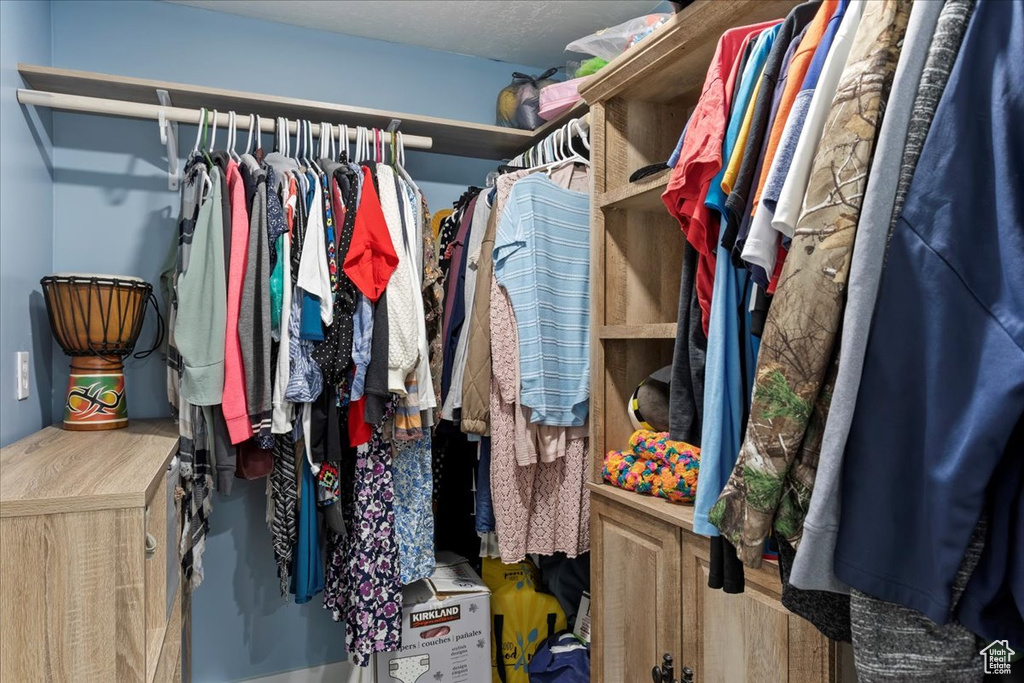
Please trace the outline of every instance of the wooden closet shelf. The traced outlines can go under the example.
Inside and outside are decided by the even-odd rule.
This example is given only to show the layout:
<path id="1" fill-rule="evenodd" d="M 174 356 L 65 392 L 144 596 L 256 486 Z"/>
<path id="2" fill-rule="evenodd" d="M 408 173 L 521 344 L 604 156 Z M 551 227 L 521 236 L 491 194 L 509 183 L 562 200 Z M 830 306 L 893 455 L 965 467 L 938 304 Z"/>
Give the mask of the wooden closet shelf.
<path id="1" fill-rule="evenodd" d="M 584 84 L 579 90 L 586 101 L 592 103 L 618 97 L 661 103 L 683 100 L 695 100 L 702 87 L 709 64 L 714 55 L 718 41 L 724 31 L 735 26 L 738 20 L 747 25 L 769 20 L 784 18 L 793 7 L 798 4 L 798 0 L 734 0 L 728 3 L 717 0 L 698 0 L 673 16 L 649 37 L 617 57 Z"/>
<path id="2" fill-rule="evenodd" d="M 268 118 L 308 119 L 314 123 L 324 122 L 386 129 L 393 119 L 401 120 L 399 130 L 406 134 L 433 137 L 432 152 L 437 153 L 487 159 L 508 159 L 524 151 L 571 118 L 582 116 L 589 107 L 582 101 L 562 115 L 533 131 L 528 131 L 449 119 L 308 100 L 171 82 L 25 64 L 19 64 L 18 69 L 28 87 L 39 91 L 159 105 L 156 90 L 161 89 L 169 93 L 172 106 L 197 109 L 204 107 L 222 112 L 235 111 L 242 115 L 256 114 Z M 239 128 L 247 128 L 248 120 L 239 122 Z"/>
<path id="3" fill-rule="evenodd" d="M 671 169 L 666 169 L 661 172 L 641 180 L 602 194 L 598 197 L 598 205 L 603 209 L 633 209 L 647 211 L 666 211 L 661 197 L 671 176 Z"/>
<path id="4" fill-rule="evenodd" d="M 615 487 L 611 485 L 589 482 L 588 487 L 592 494 L 617 502 L 627 507 L 683 528 L 689 531 L 693 530 L 694 509 L 692 504 L 674 503 L 664 499 L 640 494 Z M 618 447 L 626 448 L 629 444 L 609 444 L 608 447 L 614 449 Z"/>
<path id="5" fill-rule="evenodd" d="M 643 339 L 676 339 L 677 323 L 630 324 L 624 325 L 604 325 L 599 328 L 598 335 L 599 339 L 616 340 Z"/>

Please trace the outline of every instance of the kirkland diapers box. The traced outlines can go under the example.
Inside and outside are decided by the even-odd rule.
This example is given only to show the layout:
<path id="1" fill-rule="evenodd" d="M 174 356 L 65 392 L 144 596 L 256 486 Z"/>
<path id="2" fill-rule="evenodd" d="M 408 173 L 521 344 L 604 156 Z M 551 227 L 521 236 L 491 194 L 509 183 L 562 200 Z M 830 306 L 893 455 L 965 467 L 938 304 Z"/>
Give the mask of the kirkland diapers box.
<path id="1" fill-rule="evenodd" d="M 437 558 L 437 567 L 431 578 L 413 583 L 403 589 L 402 648 L 396 652 L 379 653 L 376 657 L 376 683 L 436 683 L 483 683 L 491 680 L 491 656 L 489 590 L 463 557 L 449 553 L 440 553 Z"/>

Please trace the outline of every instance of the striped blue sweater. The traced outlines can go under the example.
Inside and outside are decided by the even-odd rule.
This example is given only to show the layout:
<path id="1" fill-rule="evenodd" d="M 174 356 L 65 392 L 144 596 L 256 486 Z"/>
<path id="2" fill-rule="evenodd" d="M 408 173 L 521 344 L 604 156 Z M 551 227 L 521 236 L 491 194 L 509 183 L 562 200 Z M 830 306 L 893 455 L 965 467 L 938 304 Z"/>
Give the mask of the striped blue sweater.
<path id="1" fill-rule="evenodd" d="M 531 422 L 553 426 L 582 426 L 587 416 L 589 391 L 589 195 L 560 187 L 542 172 L 517 181 L 509 196 L 498 223 L 493 254 L 495 278 L 508 292 L 516 318 L 519 340 L 521 387 L 521 403 L 532 410 Z"/>

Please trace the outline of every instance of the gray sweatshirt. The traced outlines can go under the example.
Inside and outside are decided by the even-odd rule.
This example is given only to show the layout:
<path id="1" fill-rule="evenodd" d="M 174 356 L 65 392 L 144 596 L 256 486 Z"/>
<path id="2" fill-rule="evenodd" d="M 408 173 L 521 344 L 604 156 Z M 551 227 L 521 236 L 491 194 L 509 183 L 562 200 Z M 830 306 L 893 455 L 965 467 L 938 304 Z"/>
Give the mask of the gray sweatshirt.
<path id="1" fill-rule="evenodd" d="M 256 190 L 251 207 L 247 259 L 242 288 L 238 325 L 246 392 L 246 403 L 253 433 L 262 447 L 272 447 L 271 428 L 272 398 L 271 375 L 271 325 L 269 289 L 265 285 L 270 279 L 266 173 L 251 155 L 244 155 L 242 159 L 256 183 Z"/>

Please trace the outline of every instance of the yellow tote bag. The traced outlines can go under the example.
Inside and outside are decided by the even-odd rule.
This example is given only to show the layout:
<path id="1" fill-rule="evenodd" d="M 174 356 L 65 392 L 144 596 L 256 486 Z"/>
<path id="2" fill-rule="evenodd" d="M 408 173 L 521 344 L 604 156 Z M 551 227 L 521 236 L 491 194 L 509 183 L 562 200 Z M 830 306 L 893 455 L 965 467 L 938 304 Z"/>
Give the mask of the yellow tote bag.
<path id="1" fill-rule="evenodd" d="M 566 629 L 566 617 L 555 596 L 539 592 L 539 569 L 529 560 L 514 564 L 504 564 L 493 558 L 484 558 L 482 567 L 483 581 L 491 591 L 492 657 L 492 683 L 529 683 L 528 665 L 540 644 L 551 635 Z"/>

